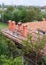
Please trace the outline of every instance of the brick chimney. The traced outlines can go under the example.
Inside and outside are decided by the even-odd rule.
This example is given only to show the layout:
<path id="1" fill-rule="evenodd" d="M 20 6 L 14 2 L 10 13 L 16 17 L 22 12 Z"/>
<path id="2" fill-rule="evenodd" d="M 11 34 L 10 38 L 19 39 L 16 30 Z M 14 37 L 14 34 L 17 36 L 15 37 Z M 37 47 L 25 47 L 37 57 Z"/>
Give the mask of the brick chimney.
<path id="1" fill-rule="evenodd" d="M 8 22 L 8 29 L 11 30 L 12 28 L 12 21 L 10 19 Z"/>
<path id="2" fill-rule="evenodd" d="M 28 32 L 27 25 L 25 25 L 24 24 L 23 29 L 22 35 L 25 37 L 27 37 Z"/>
<path id="3" fill-rule="evenodd" d="M 22 29 L 22 23 L 20 22 L 18 22 L 18 31 L 21 31 Z"/>
<path id="4" fill-rule="evenodd" d="M 16 22 L 14 21 L 12 21 L 12 31 L 15 31 L 16 27 Z"/>

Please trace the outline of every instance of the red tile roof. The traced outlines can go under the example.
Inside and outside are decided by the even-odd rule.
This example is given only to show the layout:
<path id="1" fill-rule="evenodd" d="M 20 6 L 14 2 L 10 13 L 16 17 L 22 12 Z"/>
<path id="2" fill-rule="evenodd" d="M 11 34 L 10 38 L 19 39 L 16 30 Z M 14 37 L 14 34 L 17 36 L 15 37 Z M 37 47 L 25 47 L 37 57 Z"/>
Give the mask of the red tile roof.
<path id="1" fill-rule="evenodd" d="M 46 32 L 46 21 L 40 21 L 38 22 L 28 22 L 24 24 L 27 25 L 28 25 L 28 29 L 32 30 L 34 32 L 39 29 Z"/>

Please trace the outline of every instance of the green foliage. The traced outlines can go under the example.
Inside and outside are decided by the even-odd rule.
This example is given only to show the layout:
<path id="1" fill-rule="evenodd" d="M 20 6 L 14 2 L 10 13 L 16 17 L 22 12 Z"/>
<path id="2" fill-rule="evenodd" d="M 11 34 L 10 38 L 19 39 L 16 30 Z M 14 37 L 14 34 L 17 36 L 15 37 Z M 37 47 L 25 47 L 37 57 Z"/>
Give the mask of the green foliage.
<path id="1" fill-rule="evenodd" d="M 1 31 L 0 33 L 0 55 L 3 54 L 1 55 L 6 54 L 7 56 L 8 52 L 8 48 L 7 45 L 5 41 L 6 40 L 4 36 L 3 37 Z M 4 39 L 5 39 L 5 40 L 4 41 Z"/>
<path id="2" fill-rule="evenodd" d="M 24 54 L 29 54 L 31 52 L 32 48 L 33 47 L 29 44 L 31 43 L 32 45 L 31 41 L 31 37 L 32 38 L 29 34 L 28 37 L 28 39 L 26 40 L 22 40 L 22 44 L 25 46 L 22 48 Z"/>
<path id="3" fill-rule="evenodd" d="M 40 39 L 40 35 L 38 35 L 38 40 L 34 43 L 34 47 L 35 51 L 39 53 L 41 50 L 42 48 L 43 50 L 45 43 L 46 45 L 46 35 L 44 35 L 42 39 Z"/>
<path id="4" fill-rule="evenodd" d="M 12 6 L 8 7 L 7 6 L 7 11 L 10 11 L 11 12 L 15 10 L 16 9 Z"/>
<path id="5" fill-rule="evenodd" d="M 46 12 L 42 12 L 42 15 L 45 19 L 46 17 Z"/>
<path id="6" fill-rule="evenodd" d="M 46 56 L 44 56 L 43 59 L 42 65 L 46 65 Z"/>
<path id="7" fill-rule="evenodd" d="M 8 58 L 7 56 L 3 55 L 1 55 L 0 58 L 0 64 L 3 65 L 23 65 L 22 63 L 22 59 L 23 58 L 19 57 L 13 59 L 12 57 Z"/>
<path id="8" fill-rule="evenodd" d="M 39 34 L 37 35 L 38 37 L 39 38 L 35 41 L 32 40 L 32 36 L 29 34 L 27 38 L 27 40 L 22 40 L 23 45 L 24 47 L 22 49 L 24 55 L 33 60 L 33 62 L 37 65 L 38 65 L 40 64 L 38 63 L 43 61 L 39 59 L 42 59 L 43 55 L 42 55 L 41 51 L 44 47 L 44 46 L 46 43 L 46 35 L 43 35 L 43 36 L 41 39 Z M 34 58 L 35 58 L 35 59 L 34 60 Z"/>
<path id="9" fill-rule="evenodd" d="M 27 38 L 27 40 L 22 40 L 22 42 L 25 46 L 25 48 L 29 49 L 30 47 L 31 51 L 33 49 L 35 51 L 39 53 L 40 50 L 43 49 L 43 48 L 46 43 L 46 35 L 43 35 L 43 38 L 40 38 L 39 32 L 37 36 L 38 36 L 38 37 L 37 41 L 32 42 L 33 40 L 32 41 L 32 36 L 29 34 Z M 27 53 L 29 51 L 28 49 Z M 32 48 L 32 47 L 33 47 L 34 48 Z M 26 51 L 26 50 L 25 49 L 25 51 Z"/>
<path id="10" fill-rule="evenodd" d="M 19 57 L 18 56 L 20 56 L 20 51 L 21 52 L 15 45 L 14 42 L 4 36 L 4 33 L 3 35 L 0 29 L 0 64 L 3 65 L 22 65 L 22 61 L 21 57 Z M 17 57 L 18 57 L 19 58 L 15 58 Z"/>
<path id="11" fill-rule="evenodd" d="M 17 23 L 18 21 L 25 22 L 30 22 L 36 20 L 41 20 L 42 18 L 42 14 L 39 8 L 33 7 L 30 6 L 30 7 L 19 6 L 15 8 L 16 7 L 10 6 L 8 7 L 7 8 L 7 9 L 3 11 L 3 16 L 2 17 L 4 20 L 4 22 L 10 20 L 8 19 L 15 20 Z"/>

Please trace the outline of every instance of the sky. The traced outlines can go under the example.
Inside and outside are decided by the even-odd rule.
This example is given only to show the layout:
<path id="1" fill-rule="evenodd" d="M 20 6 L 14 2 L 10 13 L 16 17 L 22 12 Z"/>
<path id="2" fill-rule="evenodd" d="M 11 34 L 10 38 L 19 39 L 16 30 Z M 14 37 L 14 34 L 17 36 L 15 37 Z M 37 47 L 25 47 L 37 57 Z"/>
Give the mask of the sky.
<path id="1" fill-rule="evenodd" d="M 46 5 L 46 0 L 0 0 L 0 4 L 5 3 L 3 4 L 10 5 L 12 4 L 13 5 L 23 5 L 27 6 L 31 5 L 38 6 L 42 6 Z"/>

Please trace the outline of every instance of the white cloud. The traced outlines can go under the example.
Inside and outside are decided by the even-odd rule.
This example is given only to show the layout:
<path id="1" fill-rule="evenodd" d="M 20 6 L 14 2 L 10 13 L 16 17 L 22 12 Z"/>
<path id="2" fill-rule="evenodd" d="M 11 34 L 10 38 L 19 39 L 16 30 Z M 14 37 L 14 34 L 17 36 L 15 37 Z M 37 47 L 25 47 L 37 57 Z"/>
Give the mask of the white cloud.
<path id="1" fill-rule="evenodd" d="M 20 5 L 37 5 L 41 6 L 46 5 L 46 0 L 0 0 L 0 5 L 2 3 L 9 4 Z"/>

